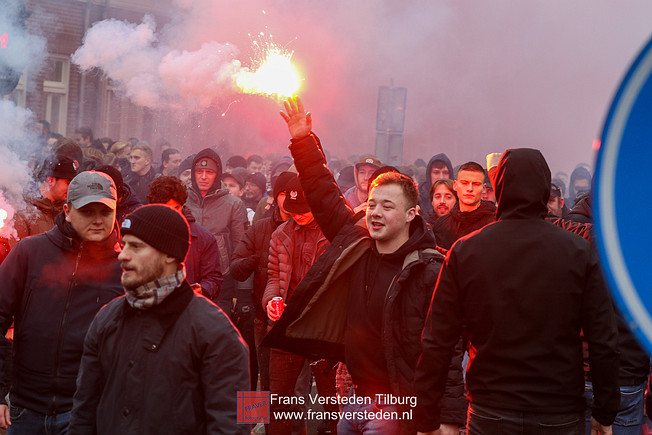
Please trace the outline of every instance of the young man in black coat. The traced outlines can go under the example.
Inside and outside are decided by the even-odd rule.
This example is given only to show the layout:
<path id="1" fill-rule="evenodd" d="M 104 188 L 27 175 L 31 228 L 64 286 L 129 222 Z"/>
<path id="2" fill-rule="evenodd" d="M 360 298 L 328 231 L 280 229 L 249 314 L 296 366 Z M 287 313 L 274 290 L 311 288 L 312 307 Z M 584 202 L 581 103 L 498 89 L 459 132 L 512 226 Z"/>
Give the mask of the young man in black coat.
<path id="1" fill-rule="evenodd" d="M 186 219 L 171 207 L 155 204 L 141 207 L 128 216 L 122 224 L 123 248 L 118 258 L 122 268 L 121 280 L 127 295 L 111 302 L 100 310 L 90 327 L 84 342 L 84 352 L 75 395 L 69 433 L 74 434 L 248 434 L 248 425 L 236 423 L 236 392 L 249 389 L 248 352 L 242 338 L 224 313 L 205 297 L 195 294 L 187 281 L 183 263 L 190 247 L 190 230 Z"/>
<path id="2" fill-rule="evenodd" d="M 482 200 L 481 197 L 486 188 L 485 183 L 485 172 L 481 165 L 474 162 L 467 162 L 460 167 L 453 187 L 457 194 L 458 201 L 453 207 L 449 213 L 436 220 L 432 227 L 438 247 L 449 250 L 456 240 L 494 221 L 496 208 L 492 202 Z"/>
<path id="3" fill-rule="evenodd" d="M 539 151 L 530 149 L 515 149 L 504 152 L 496 172 L 497 221 L 457 241 L 447 255 L 438 279 L 422 338 L 423 352 L 416 370 L 415 383 L 419 400 L 418 427 L 421 432 L 435 434 L 439 425 L 440 401 L 446 381 L 447 368 L 460 332 L 464 329 L 468 337 L 470 358 L 466 379 L 470 402 L 468 435 L 506 433 L 542 433 L 575 434 L 584 432 L 584 385 L 581 331 L 588 343 L 590 364 L 595 396 L 592 425 L 596 433 L 609 433 L 619 405 L 617 332 L 615 315 L 596 257 L 589 242 L 545 220 L 552 178 L 547 163 Z"/>
<path id="4" fill-rule="evenodd" d="M 355 386 L 351 393 L 356 399 L 344 405 L 344 416 L 338 426 L 338 434 L 362 433 L 415 434 L 416 429 L 410 416 L 416 401 L 413 379 L 416 363 L 420 350 L 420 337 L 426 313 L 443 256 L 435 250 L 434 239 L 425 222 L 417 213 L 418 190 L 410 178 L 391 172 L 380 175 L 371 185 L 365 219 L 353 214 L 339 190 L 332 174 L 328 169 L 318 140 L 311 132 L 311 116 L 305 112 L 299 98 L 286 102 L 286 113 L 282 113 L 293 139 L 290 148 L 304 190 L 314 216 L 331 245 L 313 265 L 296 289 L 283 314 L 269 334 L 266 342 L 274 347 L 315 359 L 332 359 L 346 362 Z M 465 401 L 461 373 L 461 349 L 457 360 L 450 364 L 443 429 L 445 434 L 456 434 L 465 417 Z M 398 412 L 398 419 L 368 419 L 358 415 L 347 416 L 346 412 L 379 411 Z M 391 404 L 392 399 L 397 399 L 398 404 Z"/>

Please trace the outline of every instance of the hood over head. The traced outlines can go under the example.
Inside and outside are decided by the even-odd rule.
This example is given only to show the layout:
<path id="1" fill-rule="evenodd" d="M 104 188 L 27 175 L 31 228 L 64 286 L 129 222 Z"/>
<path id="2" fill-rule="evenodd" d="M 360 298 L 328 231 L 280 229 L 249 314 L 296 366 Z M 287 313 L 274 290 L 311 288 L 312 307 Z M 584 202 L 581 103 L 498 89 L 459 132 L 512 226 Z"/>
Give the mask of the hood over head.
<path id="1" fill-rule="evenodd" d="M 219 156 L 215 151 L 210 148 L 206 148 L 198 153 L 194 158 L 192 163 L 191 176 L 191 183 L 192 187 L 196 192 L 200 192 L 197 184 L 195 178 L 195 168 L 198 162 L 202 160 L 207 158 L 211 160 L 216 163 L 217 169 L 217 175 L 215 181 L 211 187 L 208 191 L 208 194 L 212 194 L 221 188 L 221 182 L 223 169 L 221 160 Z"/>
<path id="2" fill-rule="evenodd" d="M 450 179 L 454 179 L 454 172 L 452 164 L 449 158 L 444 153 L 440 153 L 433 156 L 428 163 L 426 170 L 426 176 L 425 183 L 423 183 L 427 185 L 427 191 L 429 191 L 432 184 L 430 175 L 433 164 L 437 161 L 443 162 L 449 170 Z"/>
<path id="3" fill-rule="evenodd" d="M 592 178 L 591 174 L 588 169 L 582 166 L 577 166 L 573 171 L 570 176 L 569 189 L 569 199 L 575 202 L 581 192 L 577 192 L 574 187 L 575 181 L 578 179 L 589 179 L 589 189 L 591 188 L 592 182 Z"/>
<path id="4" fill-rule="evenodd" d="M 547 207 L 551 186 L 551 174 L 547 162 L 539 150 L 526 148 L 512 149 L 505 151 L 498 165 L 493 182 L 497 203 L 497 209 L 496 216 L 498 220 L 509 219 L 522 219 L 545 218 L 548 212 Z"/>

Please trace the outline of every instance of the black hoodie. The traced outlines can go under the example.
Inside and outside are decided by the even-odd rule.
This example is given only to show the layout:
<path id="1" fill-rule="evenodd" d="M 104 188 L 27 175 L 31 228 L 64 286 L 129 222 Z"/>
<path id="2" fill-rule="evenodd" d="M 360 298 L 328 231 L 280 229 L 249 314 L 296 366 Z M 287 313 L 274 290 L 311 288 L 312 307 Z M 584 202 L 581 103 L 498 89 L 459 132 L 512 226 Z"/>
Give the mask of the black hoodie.
<path id="1" fill-rule="evenodd" d="M 468 334 L 470 359 L 466 378 L 470 402 L 483 406 L 519 412 L 558 413 L 583 413 L 585 408 L 581 329 L 588 343 L 595 395 L 592 414 L 603 426 L 612 424 L 619 406 L 617 332 L 614 312 L 596 257 L 589 242 L 545 220 L 550 188 L 550 172 L 541 152 L 530 149 L 515 149 L 504 152 L 496 172 L 497 221 L 470 235 L 459 239 L 449 252 L 438 279 L 422 338 L 423 351 L 415 377 L 421 409 L 418 426 L 422 432 L 436 428 L 440 392 L 445 384 L 448 362 L 462 327 Z"/>
<path id="2" fill-rule="evenodd" d="M 431 158 L 426 168 L 426 178 L 424 182 L 419 185 L 419 203 L 421 210 L 420 214 L 428 221 L 430 216 L 433 212 L 432 199 L 430 196 L 430 191 L 432 184 L 430 175 L 433 164 L 438 161 L 443 162 L 449 170 L 450 179 L 453 179 L 454 173 L 450 159 L 444 153 L 440 153 Z"/>
<path id="3" fill-rule="evenodd" d="M 456 240 L 495 221 L 496 206 L 490 201 L 482 200 L 478 208 L 469 212 L 461 212 L 458 201 L 448 214 L 440 217 L 432 223 L 432 227 L 438 247 L 445 249 L 449 249 Z"/>

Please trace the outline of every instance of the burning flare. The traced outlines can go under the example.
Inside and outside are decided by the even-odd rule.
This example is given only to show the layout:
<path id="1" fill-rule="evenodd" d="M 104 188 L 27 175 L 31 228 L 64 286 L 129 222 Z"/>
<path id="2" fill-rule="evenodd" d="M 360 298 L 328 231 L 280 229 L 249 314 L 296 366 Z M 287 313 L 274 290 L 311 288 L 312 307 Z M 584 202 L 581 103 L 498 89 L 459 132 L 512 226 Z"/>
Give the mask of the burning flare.
<path id="1" fill-rule="evenodd" d="M 5 224 L 5 218 L 6 220 L 8 216 L 8 212 L 5 210 L 1 208 L 0 209 L 0 228 L 3 228 Z"/>
<path id="2" fill-rule="evenodd" d="M 252 71 L 246 70 L 242 71 L 236 75 L 236 84 L 242 93 L 257 94 L 275 95 L 281 98 L 286 98 L 296 94 L 299 88 L 301 80 L 297 71 L 293 65 L 291 59 L 293 52 L 288 51 L 272 43 L 267 43 L 262 51 L 261 59 Z"/>

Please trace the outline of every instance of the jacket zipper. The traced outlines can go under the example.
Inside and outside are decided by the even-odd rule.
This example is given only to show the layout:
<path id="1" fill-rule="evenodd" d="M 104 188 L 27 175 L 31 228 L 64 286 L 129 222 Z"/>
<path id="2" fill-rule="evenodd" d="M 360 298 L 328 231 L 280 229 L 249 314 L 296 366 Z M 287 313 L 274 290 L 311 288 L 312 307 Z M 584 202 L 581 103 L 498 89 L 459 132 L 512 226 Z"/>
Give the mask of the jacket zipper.
<path id="1" fill-rule="evenodd" d="M 76 283 L 76 277 L 83 250 L 83 242 L 81 242 L 74 269 L 68 291 L 66 302 L 59 329 L 57 349 L 55 363 L 54 377 L 55 385 L 54 394 L 52 400 L 51 409 L 53 412 L 56 408 L 56 393 L 58 389 L 60 361 L 60 359 L 63 337 L 63 329 L 65 325 L 70 304 L 73 289 Z"/>

